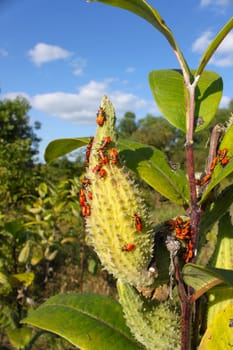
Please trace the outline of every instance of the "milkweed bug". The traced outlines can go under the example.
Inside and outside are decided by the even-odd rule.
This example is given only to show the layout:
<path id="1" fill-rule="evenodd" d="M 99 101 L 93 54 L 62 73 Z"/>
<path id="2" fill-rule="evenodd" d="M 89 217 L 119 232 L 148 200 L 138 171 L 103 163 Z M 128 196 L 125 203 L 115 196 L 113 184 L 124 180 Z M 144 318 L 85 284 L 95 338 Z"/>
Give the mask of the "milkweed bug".
<path id="1" fill-rule="evenodd" d="M 104 123 L 106 119 L 106 115 L 103 108 L 101 107 L 100 107 L 97 113 L 96 119 L 96 123 L 100 126 L 102 126 Z"/>
<path id="2" fill-rule="evenodd" d="M 86 166 L 90 165 L 89 164 L 89 160 L 92 147 L 94 139 L 94 138 L 93 136 L 90 140 L 90 141 L 87 146 L 86 153 Z"/>
<path id="3" fill-rule="evenodd" d="M 102 166 L 100 165 L 102 164 L 97 164 L 93 169 L 92 171 L 95 173 L 99 172 L 100 171 Z"/>
<path id="4" fill-rule="evenodd" d="M 141 219 L 140 218 L 138 215 L 134 214 L 133 219 L 134 217 L 135 222 L 135 226 L 137 231 L 142 231 L 143 228 Z"/>
<path id="5" fill-rule="evenodd" d="M 219 159 L 220 161 L 225 158 L 226 154 L 227 154 L 228 150 L 229 149 L 225 148 L 222 150 L 218 150 L 217 153 L 219 157 Z"/>
<path id="6" fill-rule="evenodd" d="M 109 155 L 110 155 L 110 159 L 112 164 L 117 164 L 118 162 L 118 152 L 117 150 L 113 148 L 112 150 L 111 148 Z"/>
<path id="7" fill-rule="evenodd" d="M 103 150 L 107 145 L 111 143 L 111 140 L 110 136 L 106 136 L 103 140 L 101 144 L 100 149 Z"/>
<path id="8" fill-rule="evenodd" d="M 81 188 L 79 196 L 79 202 L 82 207 L 85 203 L 86 201 L 86 196 L 83 188 Z"/>
<path id="9" fill-rule="evenodd" d="M 205 175 L 200 179 L 196 180 L 196 185 L 202 186 L 206 184 L 210 179 L 212 175 L 211 173 L 208 173 Z"/>
<path id="10" fill-rule="evenodd" d="M 92 215 L 91 214 L 91 209 L 89 205 L 87 204 L 85 205 L 83 205 L 81 209 L 82 213 L 82 214 L 84 217 Z"/>
<path id="11" fill-rule="evenodd" d="M 186 263 L 187 263 L 192 259 L 193 255 L 193 246 L 191 241 L 190 239 L 186 247 L 186 250 L 183 255 L 183 259 L 185 262 Z"/>
<path id="12" fill-rule="evenodd" d="M 100 159 L 100 162 L 103 164 L 107 164 L 109 161 L 107 156 L 103 153 L 102 149 L 100 149 L 97 151 Z"/>
<path id="13" fill-rule="evenodd" d="M 107 175 L 107 171 L 106 170 L 102 168 L 101 170 L 100 168 L 99 174 L 101 178 L 105 177 Z"/>
<path id="14" fill-rule="evenodd" d="M 129 244 L 128 244 L 122 247 L 122 251 L 130 252 L 131 251 L 135 249 L 136 248 L 135 244 L 131 244 L 133 243 Z"/>
<path id="15" fill-rule="evenodd" d="M 221 160 L 221 165 L 223 166 L 227 165 L 230 160 L 231 159 L 226 157 Z"/>
<path id="16" fill-rule="evenodd" d="M 89 190 L 87 197 L 88 195 L 88 199 L 91 200 L 93 199 L 92 191 L 91 193 Z"/>
<path id="17" fill-rule="evenodd" d="M 214 157 L 211 163 L 210 167 L 210 171 L 213 172 L 214 169 L 218 162 L 218 157 Z"/>

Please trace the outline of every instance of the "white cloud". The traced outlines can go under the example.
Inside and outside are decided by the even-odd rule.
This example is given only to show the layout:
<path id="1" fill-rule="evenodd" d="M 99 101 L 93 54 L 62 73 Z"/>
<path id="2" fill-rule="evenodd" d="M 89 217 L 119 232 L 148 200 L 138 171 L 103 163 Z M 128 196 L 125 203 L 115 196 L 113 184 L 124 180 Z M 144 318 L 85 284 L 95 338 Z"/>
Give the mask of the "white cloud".
<path id="1" fill-rule="evenodd" d="M 125 71 L 127 72 L 125 73 L 134 73 L 136 69 L 134 68 L 136 67 L 127 67 Z"/>
<path id="2" fill-rule="evenodd" d="M 72 93 L 56 92 L 44 94 L 39 94 L 31 97 L 30 102 L 33 108 L 65 120 L 71 120 L 80 124 L 93 124 L 98 107 L 103 95 L 107 95 L 113 104 L 116 110 L 118 118 L 122 117 L 126 111 L 133 111 L 136 113 L 142 109 L 146 109 L 151 108 L 151 101 L 147 101 L 133 94 L 127 93 L 121 91 L 111 90 L 110 83 L 114 80 L 110 79 L 101 82 L 91 81 L 87 84 L 80 87 L 79 88 L 77 93 Z"/>
<path id="3" fill-rule="evenodd" d="M 34 48 L 28 51 L 28 54 L 33 63 L 34 63 L 39 66 L 40 65 L 44 63 L 60 59 L 64 59 L 71 56 L 72 53 L 58 46 L 54 45 L 49 45 L 45 43 L 39 43 L 34 46 Z"/>
<path id="4" fill-rule="evenodd" d="M 231 98 L 227 96 L 222 96 L 222 98 L 220 102 L 220 106 L 218 107 L 223 108 L 228 108 L 229 106 L 229 104 L 232 99 L 233 98 Z"/>
<path id="5" fill-rule="evenodd" d="M 210 63 L 216 66 L 226 67 L 233 66 L 233 32 L 230 32 L 225 38 L 220 45 L 210 61 Z M 202 53 L 203 53 L 211 41 L 213 37 L 213 33 L 210 31 L 205 31 L 200 37 L 196 39 L 192 46 L 192 48 L 193 52 Z"/>
<path id="6" fill-rule="evenodd" d="M 79 76 L 83 75 L 84 70 L 87 64 L 85 59 L 81 57 L 76 57 L 75 59 L 74 57 L 70 63 L 70 65 L 73 69 L 73 74 L 77 76 Z"/>
<path id="7" fill-rule="evenodd" d="M 193 52 L 202 53 L 206 49 L 210 42 L 213 35 L 214 34 L 210 31 L 206 31 L 198 38 L 195 41 L 192 45 L 192 50 Z"/>
<path id="8" fill-rule="evenodd" d="M 222 6 L 224 7 L 229 5 L 233 3 L 233 0 L 201 0 L 200 4 L 202 7 L 214 5 L 212 6 Z"/>

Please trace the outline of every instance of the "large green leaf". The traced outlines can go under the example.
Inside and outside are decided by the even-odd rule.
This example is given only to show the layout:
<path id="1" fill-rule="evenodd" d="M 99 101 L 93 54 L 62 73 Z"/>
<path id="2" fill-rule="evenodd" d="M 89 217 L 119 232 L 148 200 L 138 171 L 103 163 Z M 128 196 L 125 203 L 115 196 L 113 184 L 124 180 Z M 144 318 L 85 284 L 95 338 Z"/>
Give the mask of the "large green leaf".
<path id="1" fill-rule="evenodd" d="M 204 69 L 208 63 L 213 54 L 226 36 L 232 29 L 233 27 L 233 17 L 231 17 L 229 21 L 226 24 L 218 33 L 215 38 L 211 41 L 210 45 L 208 46 L 201 59 L 200 64 L 197 70 L 196 74 L 198 75 L 202 74 L 202 73 Z"/>
<path id="2" fill-rule="evenodd" d="M 233 305 L 230 305 L 217 314 L 210 326 L 207 329 L 197 350 L 232 350 L 233 346 Z"/>
<path id="3" fill-rule="evenodd" d="M 185 283 L 195 289 L 196 293 L 194 295 L 194 299 L 196 299 L 218 284 L 224 283 L 230 286 L 233 286 L 233 270 L 229 270 L 209 267 L 207 268 L 199 265 L 193 264 L 185 264 L 182 272 Z"/>
<path id="4" fill-rule="evenodd" d="M 122 310 L 120 304 L 113 300 L 104 296 L 86 293 L 88 294 L 80 294 L 56 295 L 48 300 L 37 309 L 30 313 L 28 317 L 21 322 L 55 333 L 64 338 L 74 345 L 83 350 L 102 350 L 106 349 L 111 350 L 126 349 L 135 350 L 140 348 L 131 334 L 125 323 Z"/>
<path id="5" fill-rule="evenodd" d="M 186 106 L 184 81 L 182 73 L 180 70 L 156 70 L 149 73 L 149 81 L 152 92 L 158 107 L 164 116 L 171 124 L 185 132 L 186 132 Z M 205 128 L 210 123 L 216 112 L 221 99 L 223 86 L 222 79 L 216 72 L 204 71 L 199 80 L 195 93 L 195 118 L 196 126 L 195 131 L 199 131 Z"/>
<path id="6" fill-rule="evenodd" d="M 53 162 L 54 161 L 58 158 L 67 154 L 73 151 L 78 148 L 82 147 L 88 144 L 90 138 L 84 137 L 80 138 L 70 138 L 58 139 L 50 142 L 46 148 L 44 156 L 45 161 L 49 163 Z"/>
<path id="7" fill-rule="evenodd" d="M 163 152 L 153 147 L 130 141 L 120 140 L 120 145 L 124 150 L 120 153 L 126 164 L 126 166 L 135 172 L 146 182 L 152 187 L 164 196 L 174 202 L 183 205 L 189 203 L 189 192 L 187 179 L 184 173 L 180 170 L 175 171 L 168 165 L 166 157 Z"/>

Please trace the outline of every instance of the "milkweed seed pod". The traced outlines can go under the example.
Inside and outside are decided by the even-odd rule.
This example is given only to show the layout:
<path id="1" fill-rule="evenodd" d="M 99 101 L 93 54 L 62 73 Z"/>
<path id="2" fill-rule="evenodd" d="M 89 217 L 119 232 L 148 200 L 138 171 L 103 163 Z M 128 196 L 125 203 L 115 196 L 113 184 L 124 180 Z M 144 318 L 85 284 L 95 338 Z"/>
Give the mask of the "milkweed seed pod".
<path id="1" fill-rule="evenodd" d="M 140 192 L 136 184 L 131 178 L 125 167 L 121 165 L 116 144 L 117 138 L 115 124 L 116 119 L 114 109 L 111 103 L 105 95 L 101 102 L 100 109 L 97 114 L 97 130 L 94 138 L 89 156 L 86 177 L 89 183 L 84 188 L 85 192 L 90 191 L 92 195 L 90 200 L 86 197 L 86 206 L 90 206 L 90 215 L 84 215 L 88 242 L 93 246 L 99 257 L 103 266 L 116 277 L 134 285 L 150 285 L 154 279 L 155 273 L 151 274 L 148 269 L 153 250 L 153 236 L 148 223 L 149 217 Z"/>
<path id="2" fill-rule="evenodd" d="M 135 338 L 146 347 L 147 350 L 152 350 L 156 349 L 163 350 L 176 350 L 180 349 L 180 335 L 181 331 L 180 318 L 180 311 L 177 304 L 173 301 L 169 300 L 162 302 L 156 302 L 149 300 L 149 301 L 142 297 L 135 289 L 135 288 L 118 280 L 117 283 L 117 287 L 119 296 L 119 300 L 122 306 L 126 321 L 126 322 Z"/>

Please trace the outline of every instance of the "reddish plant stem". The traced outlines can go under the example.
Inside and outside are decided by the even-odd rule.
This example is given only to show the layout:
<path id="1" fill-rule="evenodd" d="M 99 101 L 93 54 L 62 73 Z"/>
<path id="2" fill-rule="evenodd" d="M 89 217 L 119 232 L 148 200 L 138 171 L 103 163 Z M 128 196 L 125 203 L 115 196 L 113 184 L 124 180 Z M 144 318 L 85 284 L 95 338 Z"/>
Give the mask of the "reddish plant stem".
<path id="1" fill-rule="evenodd" d="M 188 98 L 186 101 L 187 119 L 186 126 L 187 124 L 186 142 L 185 146 L 187 166 L 187 172 L 189 184 L 190 192 L 190 205 L 189 209 L 190 223 L 192 230 L 192 234 L 191 238 L 194 252 L 193 257 L 191 262 L 195 262 L 195 258 L 198 241 L 198 236 L 200 221 L 201 211 L 198 202 L 196 188 L 195 171 L 195 167 L 193 145 L 193 138 L 195 122 L 195 90 L 199 77 L 197 77 L 191 85 L 189 81 L 185 81 L 188 94 Z M 186 350 L 190 349 L 191 343 L 192 315 L 193 309 L 195 306 L 191 301 L 191 297 L 193 293 L 192 289 L 187 287 L 186 297 L 182 297 L 180 293 L 181 301 L 181 306 L 182 316 L 181 325 L 182 329 L 181 340 L 181 350 Z"/>

